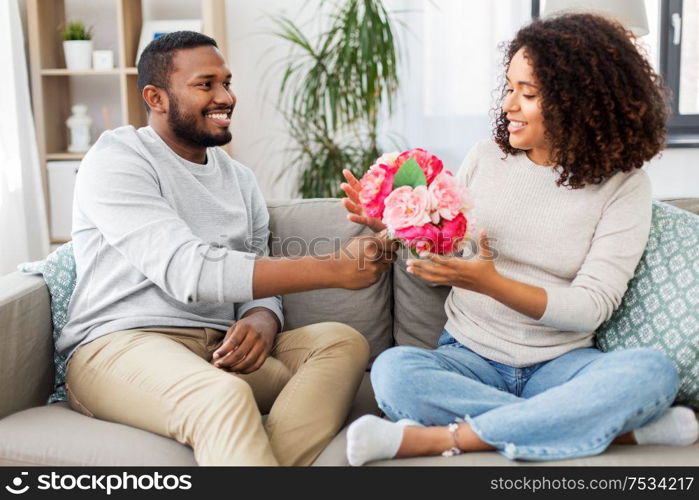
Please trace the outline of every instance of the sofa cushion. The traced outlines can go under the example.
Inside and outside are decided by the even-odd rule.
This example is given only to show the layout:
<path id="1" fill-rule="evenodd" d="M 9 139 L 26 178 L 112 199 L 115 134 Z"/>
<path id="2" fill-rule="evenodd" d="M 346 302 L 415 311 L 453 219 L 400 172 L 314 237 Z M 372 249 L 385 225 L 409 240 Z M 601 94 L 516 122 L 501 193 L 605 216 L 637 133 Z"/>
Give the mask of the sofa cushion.
<path id="1" fill-rule="evenodd" d="M 191 466 L 196 465 L 191 449 L 175 441 L 146 431 L 85 416 L 70 409 L 67 403 L 56 403 L 23 411 L 0 420 L 0 466 Z M 689 447 L 643 446 L 613 446 L 602 455 L 555 463 L 551 465 L 584 465 L 588 466 L 631 465 L 640 466 L 699 465 L 699 442 Z M 367 465 L 388 466 L 515 466 L 527 463 L 508 460 L 495 452 L 478 452 L 449 458 L 439 457 L 426 457 L 375 462 Z M 317 466 L 349 465 L 346 458 L 346 426 L 329 444 L 313 464 Z M 378 414 L 368 376 L 364 376 L 353 405 L 347 424 L 366 413 Z M 531 465 L 547 465 L 538 462 Z"/>
<path id="2" fill-rule="evenodd" d="M 70 242 L 61 246 L 49 255 L 45 260 L 22 264 L 18 265 L 19 270 L 28 273 L 37 273 L 42 275 L 50 293 L 51 301 L 51 315 L 53 326 L 53 340 L 55 345 L 67 321 L 69 304 L 76 282 L 76 266 L 73 251 L 73 244 Z M 54 375 L 53 392 L 48 399 L 48 403 L 67 400 L 65 392 L 65 358 L 54 349 Z"/>
<path id="3" fill-rule="evenodd" d="M 365 464 L 369 466 L 396 466 L 401 467 L 424 466 L 430 467 L 441 466 L 458 466 L 462 467 L 485 466 L 585 466 L 699 466 L 699 442 L 687 447 L 663 446 L 643 446 L 613 445 L 600 455 L 561 461 L 529 462 L 509 460 L 495 451 L 466 453 L 452 457 L 431 456 L 377 461 Z M 347 428 L 344 428 L 329 444 L 313 465 L 318 466 L 349 465 L 346 456 L 346 440 Z"/>
<path id="4" fill-rule="evenodd" d="M 384 350 L 392 345 L 392 311 L 391 277 L 389 272 L 383 275 L 376 284 L 361 290 L 328 289 L 289 294 L 282 297 L 286 329 L 293 329 L 310 324 L 327 321 L 337 321 L 354 327 L 369 340 L 371 360 Z M 273 256 L 293 256 L 326 254 L 336 251 L 352 237 L 370 233 L 368 229 L 347 220 L 346 211 L 338 199 L 310 199 L 273 202 L 268 202 L 271 235 L 270 248 Z"/>
<path id="5" fill-rule="evenodd" d="M 446 286 L 435 286 L 407 272 L 405 262 L 410 256 L 409 252 L 402 250 L 399 258 L 393 267 L 394 320 L 393 329 L 394 340 L 397 345 L 409 345 L 427 348 L 435 348 L 447 319 L 443 305 L 452 287 Z"/>
<path id="6" fill-rule="evenodd" d="M 173 440 L 136 428 L 88 417 L 71 409 L 65 401 L 44 406 L 33 408 L 11 415 L 0 421 L 0 465 L 81 466 L 166 466 L 192 466 L 196 465 L 191 449 Z"/>
<path id="7" fill-rule="evenodd" d="M 678 367 L 681 383 L 677 401 L 699 409 L 699 216 L 660 202 L 654 202 L 651 227 L 648 244 L 621 304 L 610 319 L 598 329 L 596 337 L 598 347 L 604 351 L 645 346 L 656 348 L 670 356 Z"/>
<path id="8" fill-rule="evenodd" d="M 65 401 L 22 411 L 0 420 L 0 465 L 11 466 L 39 465 L 44 466 L 192 466 L 196 465 L 192 449 L 175 441 L 141 429 L 88 417 L 71 409 Z M 367 413 L 378 414 L 378 408 L 375 402 L 368 374 L 365 374 L 354 401 L 347 423 Z"/>

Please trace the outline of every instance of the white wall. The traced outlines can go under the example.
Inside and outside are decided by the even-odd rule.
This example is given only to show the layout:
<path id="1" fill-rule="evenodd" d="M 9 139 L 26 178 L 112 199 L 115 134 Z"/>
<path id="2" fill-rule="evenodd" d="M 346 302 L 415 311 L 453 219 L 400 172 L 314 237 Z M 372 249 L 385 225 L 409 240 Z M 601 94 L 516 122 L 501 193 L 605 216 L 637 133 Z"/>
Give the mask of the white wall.
<path id="1" fill-rule="evenodd" d="M 651 179 L 653 194 L 654 198 L 662 199 L 688 197 L 699 197 L 699 148 L 668 148 L 660 155 L 647 164 L 645 168 Z"/>
<path id="2" fill-rule="evenodd" d="M 226 0 L 226 11 L 229 27 L 228 36 L 229 62 L 233 75 L 233 88 L 238 98 L 232 125 L 234 157 L 255 171 L 263 193 L 268 199 L 294 197 L 297 171 L 287 162 L 289 142 L 283 118 L 276 109 L 275 104 L 283 72 L 282 68 L 288 53 L 288 46 L 270 34 L 276 29 L 271 17 L 275 15 L 285 15 L 304 25 L 309 32 L 316 32 L 317 23 L 313 22 L 313 2 L 301 0 Z"/>

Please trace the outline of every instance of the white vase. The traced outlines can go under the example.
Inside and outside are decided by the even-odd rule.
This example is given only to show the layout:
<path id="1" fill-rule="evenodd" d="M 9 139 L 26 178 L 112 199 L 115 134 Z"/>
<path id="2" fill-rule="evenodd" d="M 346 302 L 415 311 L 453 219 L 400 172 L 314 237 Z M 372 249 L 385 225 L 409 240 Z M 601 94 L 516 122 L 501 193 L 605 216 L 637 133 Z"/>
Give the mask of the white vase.
<path id="1" fill-rule="evenodd" d="M 87 106 L 81 104 L 77 104 L 71 107 L 73 114 L 65 121 L 70 131 L 70 144 L 67 150 L 72 153 L 80 153 L 87 152 L 90 147 L 90 128 L 93 120 L 87 115 Z"/>
<path id="2" fill-rule="evenodd" d="M 92 40 L 65 40 L 63 43 L 66 66 L 68 70 L 90 70 L 92 66 Z"/>

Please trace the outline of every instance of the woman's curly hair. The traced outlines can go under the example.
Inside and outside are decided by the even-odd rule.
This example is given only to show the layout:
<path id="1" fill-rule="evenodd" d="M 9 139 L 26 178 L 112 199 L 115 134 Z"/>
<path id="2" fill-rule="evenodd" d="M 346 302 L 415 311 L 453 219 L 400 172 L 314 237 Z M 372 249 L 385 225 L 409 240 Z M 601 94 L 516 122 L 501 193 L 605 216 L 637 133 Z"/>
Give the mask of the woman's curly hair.
<path id="1" fill-rule="evenodd" d="M 632 40 L 633 35 L 619 24 L 593 14 L 565 14 L 555 17 L 535 21 L 521 29 L 506 48 L 504 65 L 507 70 L 515 53 L 523 47 L 539 84 L 546 139 L 551 148 L 551 158 L 560 174 L 556 184 L 578 189 L 588 184 L 598 184 L 620 171 L 627 172 L 640 167 L 664 148 L 668 110 L 665 86 Z M 523 151 L 510 146 L 507 115 L 501 109 L 496 112 L 494 140 L 506 154 L 517 154 Z M 501 92 L 504 99 L 506 85 Z"/>

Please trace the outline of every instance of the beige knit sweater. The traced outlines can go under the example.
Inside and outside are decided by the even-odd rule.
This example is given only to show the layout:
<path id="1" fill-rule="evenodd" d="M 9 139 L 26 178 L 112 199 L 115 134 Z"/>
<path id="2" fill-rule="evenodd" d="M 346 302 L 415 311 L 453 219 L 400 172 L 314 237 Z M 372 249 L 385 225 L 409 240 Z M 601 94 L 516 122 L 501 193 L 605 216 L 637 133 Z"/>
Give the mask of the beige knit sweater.
<path id="1" fill-rule="evenodd" d="M 556 186 L 557 173 L 551 168 L 535 164 L 523 153 L 506 157 L 492 140 L 478 143 L 467 155 L 456 177 L 470 187 L 476 206 L 469 221 L 474 227 L 486 229 L 496 253 L 495 264 L 497 271 L 508 278 L 546 289 L 547 305 L 543 316 L 536 320 L 515 311 L 487 296 L 458 288 L 453 288 L 445 304 L 448 320 L 446 328 L 458 341 L 483 356 L 498 362 L 520 367 L 552 359 L 572 350 L 593 345 L 594 331 L 619 305 L 647 243 L 651 216 L 651 189 L 647 174 L 641 170 L 617 174 L 600 185 L 592 185 L 576 190 Z"/>

